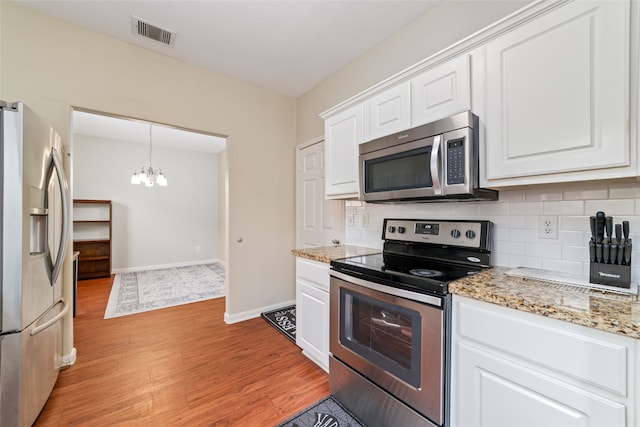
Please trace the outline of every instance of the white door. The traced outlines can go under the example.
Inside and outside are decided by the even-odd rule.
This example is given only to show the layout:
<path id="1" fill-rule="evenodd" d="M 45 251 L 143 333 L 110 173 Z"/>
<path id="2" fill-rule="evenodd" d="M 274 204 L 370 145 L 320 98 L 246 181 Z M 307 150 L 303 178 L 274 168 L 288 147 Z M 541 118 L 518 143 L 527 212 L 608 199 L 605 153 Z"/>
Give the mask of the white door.
<path id="1" fill-rule="evenodd" d="M 325 199 L 324 156 L 324 141 L 320 140 L 304 144 L 297 148 L 296 214 L 297 219 L 296 248 L 305 248 L 331 245 L 333 240 L 338 239 L 341 243 L 344 238 L 344 202 L 339 200 L 331 200 Z"/>

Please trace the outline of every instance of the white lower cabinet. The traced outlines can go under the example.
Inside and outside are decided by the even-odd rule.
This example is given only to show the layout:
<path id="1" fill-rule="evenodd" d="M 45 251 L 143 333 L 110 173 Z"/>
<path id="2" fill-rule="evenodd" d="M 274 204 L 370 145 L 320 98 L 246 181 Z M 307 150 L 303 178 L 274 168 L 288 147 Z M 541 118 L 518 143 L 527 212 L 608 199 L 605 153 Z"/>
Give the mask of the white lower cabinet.
<path id="1" fill-rule="evenodd" d="M 453 296 L 451 427 L 500 427 L 574 426 L 587 427 L 635 427 L 634 387 L 636 374 L 635 361 L 636 343 L 633 339 L 541 316 L 461 297 Z"/>
<path id="2" fill-rule="evenodd" d="M 296 344 L 302 348 L 304 354 L 326 371 L 328 372 L 329 367 L 329 265 L 327 264 L 304 259 L 296 259 Z"/>

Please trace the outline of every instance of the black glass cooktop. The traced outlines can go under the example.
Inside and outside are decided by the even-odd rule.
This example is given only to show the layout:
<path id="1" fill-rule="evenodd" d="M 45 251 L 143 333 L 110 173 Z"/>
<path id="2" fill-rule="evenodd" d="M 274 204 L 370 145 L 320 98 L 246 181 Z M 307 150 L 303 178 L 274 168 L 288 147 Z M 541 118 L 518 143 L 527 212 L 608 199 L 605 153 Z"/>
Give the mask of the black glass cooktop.
<path id="1" fill-rule="evenodd" d="M 378 253 L 378 254 L 367 255 L 335 260 L 330 263 L 333 270 L 353 275 L 354 272 L 365 280 L 369 280 L 395 287 L 425 293 L 448 293 L 447 284 L 452 281 L 481 271 L 482 267 L 463 265 L 421 258 L 391 254 Z"/>

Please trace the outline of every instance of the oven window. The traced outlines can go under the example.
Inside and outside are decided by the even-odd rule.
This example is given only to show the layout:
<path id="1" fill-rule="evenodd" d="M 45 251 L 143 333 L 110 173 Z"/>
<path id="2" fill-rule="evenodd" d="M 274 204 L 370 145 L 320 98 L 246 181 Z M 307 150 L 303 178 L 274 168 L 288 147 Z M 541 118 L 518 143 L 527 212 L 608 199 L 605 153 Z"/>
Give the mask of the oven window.
<path id="1" fill-rule="evenodd" d="M 340 316 L 340 338 L 341 344 L 383 369 L 416 388 L 420 388 L 421 320 L 418 312 L 371 298 L 346 289 L 340 288 L 341 311 Z"/>
<path id="2" fill-rule="evenodd" d="M 421 148 L 371 160 L 365 161 L 364 165 L 365 185 L 365 192 L 370 193 L 417 188 L 429 188 L 433 186 L 430 169 L 430 161 L 432 146 Z"/>

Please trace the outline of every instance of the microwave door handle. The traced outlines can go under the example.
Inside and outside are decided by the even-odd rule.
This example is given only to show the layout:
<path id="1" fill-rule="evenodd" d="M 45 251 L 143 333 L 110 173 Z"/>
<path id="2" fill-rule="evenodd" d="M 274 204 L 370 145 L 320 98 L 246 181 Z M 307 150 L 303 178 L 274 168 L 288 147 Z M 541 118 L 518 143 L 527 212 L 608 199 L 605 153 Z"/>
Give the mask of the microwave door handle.
<path id="1" fill-rule="evenodd" d="M 434 195 L 441 195 L 442 193 L 440 178 L 440 150 L 442 135 L 436 135 L 434 139 L 432 147 L 430 162 L 430 169 L 433 186 Z"/>

